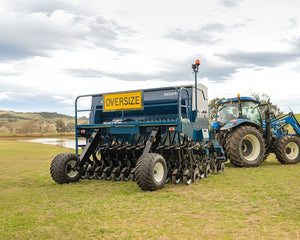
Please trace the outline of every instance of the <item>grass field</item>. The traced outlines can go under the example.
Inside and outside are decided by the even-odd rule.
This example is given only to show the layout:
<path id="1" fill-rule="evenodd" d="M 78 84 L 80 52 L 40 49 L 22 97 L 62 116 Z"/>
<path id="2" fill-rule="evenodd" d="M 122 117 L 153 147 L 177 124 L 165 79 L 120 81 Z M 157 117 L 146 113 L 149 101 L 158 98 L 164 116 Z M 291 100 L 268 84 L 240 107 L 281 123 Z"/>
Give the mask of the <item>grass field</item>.
<path id="1" fill-rule="evenodd" d="M 55 155 L 62 152 L 70 151 L 63 148 L 32 143 L 18 142 L 11 140 L 0 140 L 0 239 L 300 239 L 300 165 L 280 165 L 272 154 L 261 167 L 246 169 L 235 168 L 228 164 L 225 173 L 221 175 L 213 175 L 189 186 L 168 184 L 160 191 L 152 192 L 142 192 L 135 182 L 112 182 L 92 180 L 83 180 L 74 184 L 59 185 L 53 182 L 49 173 L 50 162 Z"/>

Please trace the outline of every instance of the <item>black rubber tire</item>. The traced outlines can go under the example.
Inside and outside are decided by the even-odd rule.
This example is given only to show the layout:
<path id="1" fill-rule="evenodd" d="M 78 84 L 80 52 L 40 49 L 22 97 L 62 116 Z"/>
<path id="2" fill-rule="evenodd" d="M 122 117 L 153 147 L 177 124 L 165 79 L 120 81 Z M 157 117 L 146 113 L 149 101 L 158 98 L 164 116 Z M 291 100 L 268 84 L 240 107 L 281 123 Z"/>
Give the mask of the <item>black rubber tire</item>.
<path id="1" fill-rule="evenodd" d="M 217 173 L 222 174 L 225 172 L 225 163 L 223 162 L 218 162 L 217 167 Z"/>
<path id="2" fill-rule="evenodd" d="M 50 170 L 51 176 L 54 181 L 60 184 L 67 183 L 75 182 L 79 181 L 80 178 L 82 174 L 82 169 L 76 171 L 72 169 L 79 159 L 79 158 L 76 154 L 70 153 L 61 153 L 54 158 L 51 163 Z"/>
<path id="3" fill-rule="evenodd" d="M 211 162 L 210 165 L 211 173 L 216 173 L 217 171 L 217 164 L 215 162 Z"/>
<path id="4" fill-rule="evenodd" d="M 205 173 L 204 174 L 205 178 L 209 177 L 212 171 L 211 172 L 211 167 L 209 163 L 207 163 L 205 167 Z"/>
<path id="5" fill-rule="evenodd" d="M 197 167 L 194 169 L 193 176 L 193 182 L 196 183 L 201 179 L 201 176 L 199 167 Z"/>
<path id="6" fill-rule="evenodd" d="M 164 185 L 166 180 L 167 174 L 168 173 L 166 164 L 165 160 L 160 154 L 152 153 L 146 153 L 148 154 L 143 154 L 138 160 L 137 162 L 135 174 L 137 183 L 139 187 L 143 190 L 148 191 L 153 191 L 161 189 Z"/>
<path id="7" fill-rule="evenodd" d="M 300 162 L 300 139 L 299 137 L 291 136 L 287 136 L 281 137 L 275 146 L 275 150 L 274 151 L 276 156 L 278 160 L 281 164 L 295 164 Z"/>
<path id="8" fill-rule="evenodd" d="M 227 156 L 230 160 L 233 165 L 240 167 L 256 167 L 260 165 L 264 161 L 265 151 L 265 145 L 264 140 L 262 135 L 255 127 L 251 126 L 240 126 L 235 129 L 229 134 L 227 134 L 225 144 L 225 149 Z"/>

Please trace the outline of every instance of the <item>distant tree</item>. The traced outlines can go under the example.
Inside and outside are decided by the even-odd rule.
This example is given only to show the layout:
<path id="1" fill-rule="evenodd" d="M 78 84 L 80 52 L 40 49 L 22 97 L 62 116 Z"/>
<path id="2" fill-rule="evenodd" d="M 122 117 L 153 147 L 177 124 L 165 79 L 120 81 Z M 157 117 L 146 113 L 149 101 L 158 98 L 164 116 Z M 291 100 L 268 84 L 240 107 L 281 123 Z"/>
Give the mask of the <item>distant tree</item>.
<path id="1" fill-rule="evenodd" d="M 56 128 L 57 132 L 62 133 L 60 132 L 65 132 L 66 131 L 66 127 L 64 121 L 62 120 L 56 120 L 55 124 L 56 122 Z"/>
<path id="2" fill-rule="evenodd" d="M 10 129 L 4 126 L 0 126 L 0 133 L 3 133 L 8 134 L 10 131 Z"/>
<path id="3" fill-rule="evenodd" d="M 215 98 L 210 101 L 209 102 L 208 108 L 209 110 L 209 118 L 212 119 L 216 117 L 218 109 L 217 108 L 217 101 L 224 99 L 226 98 Z M 251 97 L 255 99 L 259 99 L 261 103 L 262 104 L 266 104 L 269 100 L 270 99 L 269 95 L 265 93 L 261 93 L 253 92 L 251 90 L 250 95 Z M 275 115 L 279 115 L 283 114 L 283 113 L 277 105 L 273 104 L 271 104 L 271 113 L 272 111 Z M 262 106 L 261 110 L 262 118 L 266 117 L 265 116 L 264 111 L 265 113 L 266 108 Z"/>
<path id="4" fill-rule="evenodd" d="M 70 123 L 72 122 L 68 123 L 67 123 L 66 127 L 66 131 L 69 132 L 74 132 L 75 130 L 75 123 Z"/>
<path id="5" fill-rule="evenodd" d="M 225 98 L 215 98 L 211 100 L 208 105 L 209 117 L 210 120 L 214 119 L 217 114 L 218 109 L 217 108 L 217 101 L 224 99 Z"/>
<path id="6" fill-rule="evenodd" d="M 17 132 L 15 133 L 22 133 L 20 134 L 27 133 L 39 133 L 40 131 L 39 123 L 35 121 L 31 121 L 29 122 L 25 122 L 21 124 L 19 124 L 15 131 Z"/>
<path id="7" fill-rule="evenodd" d="M 269 95 L 265 93 L 261 93 L 255 92 L 250 91 L 250 96 L 256 99 L 259 99 L 262 105 L 263 104 L 267 104 L 270 99 Z M 271 109 L 270 109 L 275 115 L 279 115 L 283 114 L 283 113 L 277 105 L 271 103 Z M 264 111 L 265 113 L 266 107 L 262 107 L 264 108 L 261 108 L 262 117 L 264 118 L 265 116 Z"/>
<path id="8" fill-rule="evenodd" d="M 56 112 L 36 112 L 37 115 L 38 113 L 41 117 L 49 119 L 58 118 L 71 118 L 73 117 L 64 114 L 60 114 Z"/>

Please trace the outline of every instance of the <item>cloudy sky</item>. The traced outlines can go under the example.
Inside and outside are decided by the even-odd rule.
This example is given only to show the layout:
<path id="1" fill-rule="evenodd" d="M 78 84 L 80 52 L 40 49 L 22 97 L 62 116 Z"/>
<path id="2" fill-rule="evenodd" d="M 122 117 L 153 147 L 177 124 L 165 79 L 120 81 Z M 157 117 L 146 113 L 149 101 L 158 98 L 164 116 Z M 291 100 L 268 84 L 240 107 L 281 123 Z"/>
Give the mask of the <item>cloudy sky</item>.
<path id="1" fill-rule="evenodd" d="M 50 111 L 74 115 L 74 100 L 77 95 L 185 84 L 194 82 L 191 65 L 198 57 L 201 62 L 199 74 L 200 82 L 207 86 L 210 100 L 216 97 L 231 97 L 237 94 L 248 95 L 252 92 L 265 93 L 271 97 L 271 101 L 276 104 L 285 112 L 289 112 L 289 106 L 295 113 L 300 113 L 300 0 L 212 0 L 208 1 L 198 0 L 112 0 L 108 1 L 102 0 L 0 0 L 0 109 L 27 112 Z"/>

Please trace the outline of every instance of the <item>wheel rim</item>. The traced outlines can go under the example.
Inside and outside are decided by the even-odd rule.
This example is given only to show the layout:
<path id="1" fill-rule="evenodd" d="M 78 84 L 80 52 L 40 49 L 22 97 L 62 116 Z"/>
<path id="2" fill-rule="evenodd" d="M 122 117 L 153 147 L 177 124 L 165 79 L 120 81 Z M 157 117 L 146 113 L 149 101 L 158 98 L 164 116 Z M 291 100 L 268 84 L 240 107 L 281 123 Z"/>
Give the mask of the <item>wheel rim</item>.
<path id="1" fill-rule="evenodd" d="M 299 154 L 299 146 L 294 142 L 290 142 L 286 145 L 285 152 L 287 157 L 291 160 L 293 160 L 297 158 Z"/>
<path id="2" fill-rule="evenodd" d="M 76 176 L 78 173 L 78 171 L 75 171 L 74 168 L 77 162 L 76 160 L 72 160 L 68 162 L 65 169 L 66 175 L 71 178 L 76 177 Z"/>
<path id="3" fill-rule="evenodd" d="M 255 135 L 251 134 L 247 134 L 243 139 L 241 149 L 242 147 L 242 153 L 245 159 L 249 161 L 253 161 L 256 160 L 260 153 L 260 149 L 261 149 L 260 143 L 258 139 Z"/>
<path id="4" fill-rule="evenodd" d="M 154 180 L 159 183 L 160 182 L 161 182 L 164 176 L 164 167 L 162 163 L 158 162 L 154 165 L 153 173 L 154 179 Z"/>

